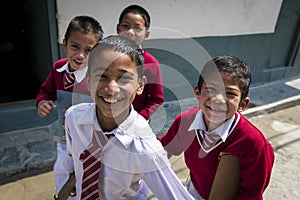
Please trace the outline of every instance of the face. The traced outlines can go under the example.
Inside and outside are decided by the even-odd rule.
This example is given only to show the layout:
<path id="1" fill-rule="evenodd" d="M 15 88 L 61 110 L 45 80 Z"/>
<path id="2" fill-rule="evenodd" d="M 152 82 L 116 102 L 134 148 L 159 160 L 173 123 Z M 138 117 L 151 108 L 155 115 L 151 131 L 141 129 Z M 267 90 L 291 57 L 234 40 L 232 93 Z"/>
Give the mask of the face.
<path id="1" fill-rule="evenodd" d="M 89 54 L 92 48 L 96 45 L 98 41 L 94 35 L 92 34 L 84 34 L 79 31 L 76 31 L 71 33 L 69 38 L 68 41 L 64 40 L 63 43 L 65 52 L 70 64 L 71 71 L 74 71 L 87 67 L 88 57 Z"/>
<path id="2" fill-rule="evenodd" d="M 108 121 L 117 125 L 123 121 L 128 116 L 130 107 L 136 95 L 142 93 L 144 85 L 145 77 L 139 82 L 137 70 L 136 63 L 132 62 L 131 58 L 127 55 L 116 52 L 110 50 L 106 50 L 97 55 L 94 60 L 91 69 L 89 76 L 89 87 L 93 98 L 97 105 L 97 113 L 99 122 Z"/>
<path id="3" fill-rule="evenodd" d="M 247 98 L 241 101 L 241 90 L 236 80 L 231 76 L 227 73 L 223 72 L 214 72 L 205 77 L 205 82 L 202 86 L 201 91 L 195 86 L 195 95 L 198 101 L 203 112 L 204 121 L 209 131 L 213 130 L 229 119 L 238 111 L 243 111 L 247 106 L 250 100 Z"/>
<path id="4" fill-rule="evenodd" d="M 150 32 L 151 31 L 147 30 L 146 31 L 145 22 L 142 16 L 138 14 L 128 13 L 123 17 L 123 18 L 120 24 L 117 25 L 117 32 L 118 34 L 126 37 L 136 42 L 136 44 L 141 45 L 144 40 L 149 37 Z"/>

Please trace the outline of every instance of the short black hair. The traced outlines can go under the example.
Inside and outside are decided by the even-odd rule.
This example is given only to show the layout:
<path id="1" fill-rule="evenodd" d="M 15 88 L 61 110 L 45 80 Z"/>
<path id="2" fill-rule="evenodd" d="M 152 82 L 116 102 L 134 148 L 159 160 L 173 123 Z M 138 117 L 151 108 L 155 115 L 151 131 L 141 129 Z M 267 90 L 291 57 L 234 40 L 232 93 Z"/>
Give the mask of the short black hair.
<path id="1" fill-rule="evenodd" d="M 90 53 L 89 57 L 88 66 L 88 70 L 87 74 L 89 77 L 91 70 L 91 68 L 94 64 L 94 58 L 98 56 L 99 54 L 100 53 L 107 50 L 111 50 L 117 52 L 128 55 L 131 59 L 132 61 L 136 63 L 139 80 L 143 77 L 144 73 L 144 59 L 142 51 L 138 45 L 133 41 L 123 36 L 117 35 L 111 35 L 102 39 L 100 42 L 96 44 Z"/>
<path id="2" fill-rule="evenodd" d="M 70 36 L 71 32 L 78 31 L 85 34 L 91 33 L 94 34 L 98 41 L 102 39 L 103 37 L 104 32 L 101 25 L 100 24 L 96 19 L 90 16 L 82 15 L 74 17 L 71 21 L 70 21 L 64 36 L 64 38 L 67 42 Z"/>
<path id="3" fill-rule="evenodd" d="M 241 60 L 240 59 L 230 55 L 225 55 L 221 56 L 218 56 L 208 61 L 204 66 L 199 77 L 198 83 L 197 85 L 200 92 L 202 87 L 202 86 L 205 81 L 205 77 L 209 74 L 216 71 L 220 72 L 224 72 L 232 75 L 233 78 L 238 81 L 238 84 L 242 93 L 241 96 L 241 100 L 245 99 L 248 95 L 249 89 L 251 82 L 251 76 L 250 69 L 246 63 L 245 63 Z"/>
<path id="4" fill-rule="evenodd" d="M 131 13 L 138 14 L 142 16 L 145 22 L 145 26 L 147 30 L 148 29 L 150 28 L 150 16 L 147 10 L 144 8 L 138 5 L 137 5 L 133 4 L 135 5 L 130 5 L 125 8 L 121 13 L 119 17 L 119 25 L 122 21 L 122 20 L 126 14 Z"/>

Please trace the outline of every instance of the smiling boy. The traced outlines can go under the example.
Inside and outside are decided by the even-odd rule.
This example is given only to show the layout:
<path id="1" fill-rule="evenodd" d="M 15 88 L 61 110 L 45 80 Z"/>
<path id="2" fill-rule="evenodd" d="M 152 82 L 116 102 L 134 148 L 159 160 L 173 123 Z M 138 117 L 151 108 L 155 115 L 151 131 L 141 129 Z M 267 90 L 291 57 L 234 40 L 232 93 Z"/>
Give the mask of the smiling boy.
<path id="1" fill-rule="evenodd" d="M 185 162 L 190 172 L 191 179 L 188 189 L 195 199 L 224 200 L 238 200 L 254 199 L 261 200 L 264 192 L 269 183 L 274 162 L 274 151 L 272 146 L 268 140 L 264 137 L 263 133 L 247 120 L 241 113 L 246 109 L 250 102 L 248 95 L 251 79 L 250 68 L 241 60 L 233 56 L 223 55 L 225 56 L 218 56 L 207 62 L 203 68 L 199 77 L 198 84 L 195 86 L 194 93 L 199 103 L 199 106 L 191 108 L 177 116 L 166 134 L 159 138 L 169 155 L 179 155 L 184 152 Z"/>
<path id="2" fill-rule="evenodd" d="M 143 55 L 138 46 L 132 41 L 121 36 L 108 36 L 99 42 L 92 51 L 90 55 L 87 75 L 88 79 L 88 84 L 94 103 L 85 103 L 74 106 L 67 110 L 66 119 L 67 150 L 72 160 L 71 164 L 75 173 L 77 198 L 84 199 L 147 199 L 148 193 L 141 192 L 145 182 L 158 199 L 193 199 L 172 170 L 165 151 L 153 132 L 145 118 L 138 114 L 134 109 L 132 105 L 135 96 L 142 93 L 145 83 L 145 78 L 143 74 Z"/>

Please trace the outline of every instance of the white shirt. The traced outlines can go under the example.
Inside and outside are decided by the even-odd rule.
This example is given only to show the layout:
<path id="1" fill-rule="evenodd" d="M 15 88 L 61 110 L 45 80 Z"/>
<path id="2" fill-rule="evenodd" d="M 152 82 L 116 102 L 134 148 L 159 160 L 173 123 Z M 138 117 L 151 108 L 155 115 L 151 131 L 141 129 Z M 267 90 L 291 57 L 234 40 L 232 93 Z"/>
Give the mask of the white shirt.
<path id="1" fill-rule="evenodd" d="M 60 68 L 56 69 L 57 72 L 61 72 L 66 71 L 71 74 L 73 73 L 75 75 L 75 79 L 77 83 L 79 83 L 85 78 L 88 67 L 85 67 L 81 69 L 77 70 L 73 72 L 70 72 L 69 69 L 68 64 L 69 66 L 69 62 L 68 62 Z"/>
<path id="2" fill-rule="evenodd" d="M 143 179 L 155 196 L 161 199 L 181 199 L 193 199 L 171 168 L 166 152 L 152 131 L 147 121 L 134 110 L 132 106 L 130 114 L 127 118 L 119 127 L 108 133 L 106 132 L 103 134 L 113 134 L 103 148 L 101 158 L 101 170 L 100 174 L 105 174 L 99 177 L 99 190 L 100 196 L 104 195 L 106 199 L 136 199 L 141 188 L 141 182 Z M 88 147 L 92 140 L 94 130 L 98 131 L 102 131 L 96 116 L 96 107 L 95 103 L 83 103 L 71 107 L 67 110 L 65 126 L 66 126 L 67 151 L 72 157 L 72 163 L 69 163 L 69 168 L 71 173 L 74 165 L 76 180 L 76 188 L 77 198 L 81 197 L 81 188 L 83 172 L 82 162 L 79 159 L 80 154 Z"/>

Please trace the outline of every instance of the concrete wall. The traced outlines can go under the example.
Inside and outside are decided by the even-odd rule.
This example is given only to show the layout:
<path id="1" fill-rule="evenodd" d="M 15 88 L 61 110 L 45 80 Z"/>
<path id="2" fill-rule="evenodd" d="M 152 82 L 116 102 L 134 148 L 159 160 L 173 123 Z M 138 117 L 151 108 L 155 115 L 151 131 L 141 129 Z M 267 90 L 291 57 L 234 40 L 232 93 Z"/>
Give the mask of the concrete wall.
<path id="1" fill-rule="evenodd" d="M 150 38 L 144 42 L 143 47 L 148 50 L 159 60 L 161 64 L 166 101 L 193 95 L 193 87 L 198 78 L 199 72 L 204 63 L 212 57 L 224 54 L 230 54 L 241 58 L 251 67 L 253 78 L 253 84 L 259 84 L 287 77 L 294 73 L 300 73 L 299 67 L 287 67 L 287 58 L 290 51 L 290 45 L 294 37 L 299 16 L 296 12 L 288 12 L 292 10 L 299 11 L 299 3 L 295 0 L 259 0 L 255 1 L 239 0 L 229 0 L 225 1 L 217 0 L 210 1 L 204 0 L 187 0 L 175 1 L 171 0 L 159 1 L 146 0 L 142 1 L 123 1 L 91 0 L 83 2 L 79 0 L 57 0 L 57 10 L 58 42 L 61 43 L 67 25 L 70 19 L 79 14 L 89 14 L 100 20 L 106 35 L 114 34 L 119 15 L 123 9 L 128 5 L 136 3 L 146 8 L 150 13 L 152 22 Z M 178 76 L 174 84 L 174 74 Z M 65 55 L 61 49 L 61 56 Z M 184 86 L 185 90 L 181 90 Z"/>
<path id="2" fill-rule="evenodd" d="M 195 37 L 239 35 L 272 33 L 274 32 L 282 2 L 282 0 L 225 0 L 227 1 L 219 0 L 162 0 L 164 1 L 152 0 L 135 1 L 131 0 L 123 1 L 99 0 L 57 0 L 57 16 L 59 41 L 61 44 L 64 33 L 69 21 L 76 15 L 85 14 L 92 15 L 100 21 L 104 28 L 106 35 L 111 34 L 115 34 L 115 30 L 119 15 L 125 7 L 131 4 L 138 4 L 147 9 L 151 16 L 151 39 L 162 38 L 178 38 Z"/>

